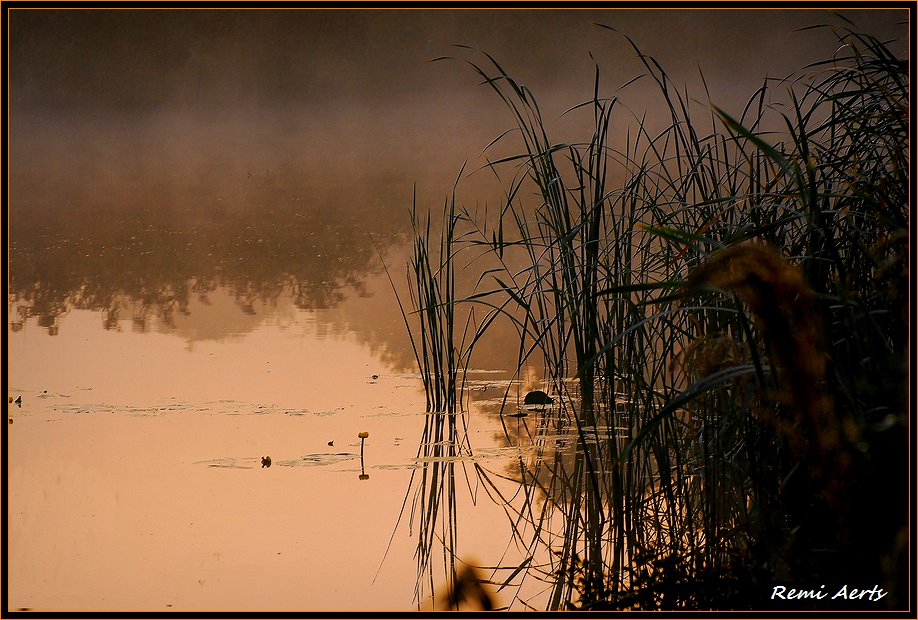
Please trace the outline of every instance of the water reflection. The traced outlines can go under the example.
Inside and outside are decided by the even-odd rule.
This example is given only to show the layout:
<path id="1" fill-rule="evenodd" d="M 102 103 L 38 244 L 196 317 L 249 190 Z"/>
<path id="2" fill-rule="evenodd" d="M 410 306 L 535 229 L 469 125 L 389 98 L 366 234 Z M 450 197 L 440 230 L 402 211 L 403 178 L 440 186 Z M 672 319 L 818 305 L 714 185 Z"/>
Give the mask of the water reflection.
<path id="1" fill-rule="evenodd" d="M 100 217 L 69 217 L 65 220 L 42 221 L 40 227 L 16 221 L 10 240 L 10 278 L 11 330 L 18 331 L 31 316 L 52 335 L 58 333 L 61 318 L 72 308 L 101 311 L 102 327 L 113 330 L 122 319 L 130 319 L 133 330 L 145 332 L 153 319 L 174 328 L 177 317 L 188 316 L 191 300 L 207 305 L 217 289 L 227 291 L 242 314 L 256 315 L 256 306 L 274 305 L 281 296 L 289 297 L 298 309 L 328 309 L 341 303 L 347 294 L 366 295 L 365 278 L 380 267 L 368 234 L 374 234 L 384 249 L 398 238 L 400 222 L 395 218 L 383 218 L 370 224 L 345 209 L 324 208 L 288 197 L 285 202 L 276 191 L 265 191 L 257 207 L 189 210 L 179 213 L 149 209 Z"/>
<path id="2" fill-rule="evenodd" d="M 290 326 L 265 320 L 247 332 L 228 338 L 185 341 L 188 318 L 178 317 L 176 333 L 101 330 L 98 313 L 72 308 L 54 339 L 30 326 L 10 337 L 12 395 L 22 397 L 10 430 L 10 515 L 11 601 L 34 608 L 163 609 L 404 609 L 412 607 L 414 533 L 393 531 L 410 473 L 418 470 L 416 451 L 423 422 L 423 392 L 417 375 L 389 372 L 353 333 L 319 335 L 312 314 L 289 305 Z M 501 508 L 481 502 L 462 518 L 487 559 L 507 541 Z M 474 423 L 475 443 L 500 463 L 499 419 L 487 415 Z M 233 315 L 252 320 L 216 296 L 215 306 L 229 305 Z M 321 573 L 302 574 L 306 564 L 323 567 Z M 471 510 L 466 497 L 457 498 L 460 510 Z M 159 576 L 157 588 L 148 588 L 150 573 Z M 260 467 L 264 455 L 272 458 L 271 468 Z M 119 575 L 105 579 L 100 566 Z M 192 317 L 201 310 L 191 301 Z"/>

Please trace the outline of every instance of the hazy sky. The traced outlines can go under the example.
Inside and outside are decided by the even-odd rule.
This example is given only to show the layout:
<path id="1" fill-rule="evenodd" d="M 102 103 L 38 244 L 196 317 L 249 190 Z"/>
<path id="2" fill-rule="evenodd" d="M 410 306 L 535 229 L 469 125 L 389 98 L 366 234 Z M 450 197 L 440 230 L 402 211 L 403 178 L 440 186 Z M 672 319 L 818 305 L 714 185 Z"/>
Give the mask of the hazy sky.
<path id="1" fill-rule="evenodd" d="M 594 53 L 612 77 L 626 77 L 615 65 L 624 65 L 634 72 L 637 66 L 622 37 L 592 25 L 599 21 L 629 36 L 676 75 L 699 64 L 714 82 L 758 80 L 766 73 L 783 74 L 812 59 L 812 53 L 824 48 L 825 36 L 792 32 L 798 27 L 839 20 L 826 12 L 791 10 L 616 10 L 594 11 L 529 10 L 37 10 L 13 10 L 10 22 L 11 98 L 16 111 L 20 106 L 69 111 L 148 111 L 164 106 L 331 105 L 344 100 L 357 105 L 386 105 L 439 93 L 456 69 L 428 64 L 428 59 L 452 53 L 451 44 L 466 44 L 492 53 L 513 75 L 546 89 L 573 87 L 592 70 L 588 52 Z M 846 14 L 869 30 L 885 35 L 905 12 L 853 11 Z"/>
<path id="2" fill-rule="evenodd" d="M 460 43 L 491 53 L 510 74 L 533 90 L 549 123 L 554 123 L 564 110 L 592 96 L 593 56 L 601 68 L 604 92 L 610 94 L 644 70 L 624 34 L 660 62 L 677 84 L 690 83 L 690 92 L 702 99 L 697 70 L 702 68 L 715 103 L 736 113 L 767 76 L 784 76 L 810 62 L 830 57 L 838 45 L 828 31 L 794 32 L 801 27 L 841 20 L 826 11 L 766 10 L 13 10 L 9 20 L 11 183 L 14 209 L 53 187 L 72 197 L 87 186 L 86 179 L 111 187 L 114 194 L 163 187 L 209 187 L 258 172 L 273 171 L 314 187 L 323 179 L 353 187 L 357 178 L 375 179 L 361 184 L 404 192 L 414 180 L 442 191 L 465 159 L 476 157 L 495 136 L 512 125 L 511 116 L 464 62 L 429 62 L 446 54 L 483 62 L 483 56 L 452 46 Z M 905 40 L 906 11 L 848 11 L 848 16 L 879 37 Z M 660 101 L 649 80 L 642 80 L 620 93 L 625 104 L 640 111 Z M 614 27 L 618 33 L 595 26 L 596 21 Z"/>

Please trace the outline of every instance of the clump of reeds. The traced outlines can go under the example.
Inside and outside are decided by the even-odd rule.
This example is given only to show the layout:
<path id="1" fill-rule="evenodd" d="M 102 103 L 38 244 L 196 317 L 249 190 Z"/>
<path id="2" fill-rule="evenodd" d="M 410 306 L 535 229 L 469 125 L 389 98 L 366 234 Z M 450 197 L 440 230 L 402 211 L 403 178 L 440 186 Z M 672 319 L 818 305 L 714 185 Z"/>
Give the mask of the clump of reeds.
<path id="1" fill-rule="evenodd" d="M 713 106 L 704 122 L 694 117 L 688 94 L 679 92 L 657 62 L 634 47 L 668 108 L 670 125 L 652 135 L 641 115 L 621 145 L 610 145 L 613 110 L 623 110 L 617 99 L 602 96 L 598 67 L 591 100 L 573 109 L 592 112 L 593 134 L 580 144 L 551 141 L 534 96 L 490 57 L 472 65 L 512 112 L 523 151 L 490 163 L 493 172 L 515 167 L 497 222 L 480 221 L 463 211 L 472 232 L 446 254 L 452 261 L 464 246 L 491 257 L 478 280 L 485 288 L 460 300 L 490 309 L 473 342 L 499 317 L 512 321 L 520 336 L 520 366 L 539 350 L 560 403 L 539 421 L 538 433 L 577 432 L 578 451 L 519 467 L 527 501 L 513 513 L 515 537 L 530 557 L 511 574 L 549 581 L 548 608 L 660 608 L 761 607 L 767 604 L 761 584 L 846 579 L 889 571 L 889 580 L 901 580 L 904 556 L 894 545 L 905 522 L 905 489 L 895 483 L 907 461 L 905 396 L 908 188 L 907 65 L 871 36 L 844 30 L 838 34 L 848 53 L 812 66 L 824 72 L 788 83 L 789 113 L 778 113 L 786 133 L 768 133 L 767 81 L 737 119 Z M 430 281 L 433 270 L 415 267 L 416 278 Z M 529 521 L 530 540 L 521 537 L 523 521 Z M 426 329 L 445 330 L 442 323 L 428 322 Z"/>

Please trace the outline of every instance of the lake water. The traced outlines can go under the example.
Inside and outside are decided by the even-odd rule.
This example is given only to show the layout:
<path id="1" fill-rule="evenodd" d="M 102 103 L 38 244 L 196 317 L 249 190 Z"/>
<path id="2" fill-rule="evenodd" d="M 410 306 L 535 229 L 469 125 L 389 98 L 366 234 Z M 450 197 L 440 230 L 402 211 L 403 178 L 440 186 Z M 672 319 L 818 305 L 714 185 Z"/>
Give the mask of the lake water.
<path id="1" fill-rule="evenodd" d="M 307 210 L 290 200 L 280 206 L 242 209 L 246 217 L 194 218 L 185 213 L 145 212 L 141 218 L 65 219 L 17 227 L 11 243 L 11 293 L 8 303 L 9 395 L 22 401 L 8 406 L 10 608 L 117 610 L 280 610 L 405 609 L 440 605 L 427 588 L 416 601 L 418 526 L 412 513 L 417 487 L 411 476 L 438 459 L 417 459 L 427 402 L 393 290 L 363 224 L 343 219 L 305 222 Z M 456 495 L 461 517 L 456 523 L 459 559 L 491 567 L 521 561 L 502 504 L 491 499 L 472 469 L 475 464 L 497 473 L 496 484 L 508 498 L 519 492 L 511 476 L 526 418 L 509 418 L 517 439 L 508 441 L 499 405 L 508 390 L 511 403 L 539 384 L 538 377 L 509 377 L 515 351 L 483 345 L 485 363 L 465 375 L 473 398 L 467 432 L 474 459 L 459 455 L 456 472 L 471 481 Z M 397 274 L 406 261 L 399 231 L 377 227 L 374 239 Z M 536 606 L 540 588 L 517 591 L 511 586 L 495 597 L 506 605 L 518 594 Z M 433 573 L 435 589 L 446 581 L 443 570 Z"/>
<path id="2" fill-rule="evenodd" d="M 348 318 L 343 310 L 303 310 L 283 301 L 248 314 L 224 291 L 217 291 L 208 302 L 189 304 L 189 316 L 169 328 L 154 321 L 143 330 L 128 318 L 103 328 L 99 309 L 70 309 L 55 321 L 54 336 L 33 317 L 9 334 L 10 394 L 23 400 L 9 411 L 10 600 L 12 608 L 100 609 L 410 609 L 416 570 L 413 554 L 416 541 L 405 524 L 394 530 L 416 459 L 426 406 L 419 376 L 395 364 L 375 346 L 346 329 Z M 462 517 L 463 548 L 478 561 L 498 563 L 491 555 L 507 546 L 506 518 L 494 502 L 479 498 L 477 508 Z M 470 434 L 476 448 L 500 448 L 501 426 L 495 415 L 476 415 Z M 361 305 L 358 297 L 353 312 L 372 313 L 375 301 Z M 359 432 L 368 432 L 362 462 Z M 259 458 L 270 454 L 273 466 L 264 469 Z"/>
<path id="3" fill-rule="evenodd" d="M 422 211 L 439 210 L 465 160 L 470 172 L 485 164 L 481 150 L 514 122 L 466 65 L 427 62 L 466 42 L 491 52 L 538 95 L 548 127 L 564 130 L 555 141 L 588 140 L 592 111 L 562 112 L 592 96 L 595 58 L 609 93 L 627 82 L 628 103 L 638 114 L 660 98 L 650 80 L 630 81 L 644 70 L 629 43 L 592 23 L 612 23 L 658 56 L 677 84 L 697 84 L 701 64 L 715 102 L 736 115 L 766 75 L 783 75 L 823 56 L 826 38 L 784 40 L 789 31 L 822 20 L 822 13 L 763 12 L 751 21 L 747 12 L 640 12 L 507 12 L 231 12 L 99 12 L 19 12 L 12 16 L 9 171 L 8 398 L 6 433 L 9 609 L 101 611 L 230 610 L 403 610 L 444 606 L 443 540 L 449 540 L 459 561 L 479 564 L 497 606 L 545 608 L 548 586 L 535 578 L 563 518 L 554 523 L 541 492 L 517 484 L 520 468 L 571 455 L 569 431 L 547 427 L 538 412 L 519 405 L 527 391 L 545 388 L 536 369 L 514 376 L 518 343 L 511 330 L 481 343 L 469 373 L 462 450 L 419 457 L 428 414 L 422 381 L 384 264 L 403 292 L 413 195 Z M 460 184 L 460 202 L 470 208 L 504 204 L 504 189 L 482 170 Z M 543 544 L 533 544 L 533 531 L 513 532 L 521 506 L 542 523 Z M 417 553 L 420 537 L 429 536 L 432 566 L 419 569 Z M 429 504 L 432 471 L 446 491 Z M 628 127 L 616 117 L 610 136 L 622 139 Z M 891 12 L 874 18 L 887 27 L 899 18 Z M 670 121 L 649 114 L 648 128 Z"/>

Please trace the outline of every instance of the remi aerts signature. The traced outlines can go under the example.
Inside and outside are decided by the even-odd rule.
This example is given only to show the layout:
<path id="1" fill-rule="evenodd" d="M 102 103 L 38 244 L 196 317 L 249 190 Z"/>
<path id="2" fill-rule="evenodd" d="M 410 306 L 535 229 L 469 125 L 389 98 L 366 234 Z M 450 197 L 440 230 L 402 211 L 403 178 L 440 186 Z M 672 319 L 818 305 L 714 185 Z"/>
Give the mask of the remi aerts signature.
<path id="1" fill-rule="evenodd" d="M 771 600 L 800 600 L 804 599 L 853 600 L 863 600 L 875 602 L 886 596 L 887 592 L 877 585 L 870 589 L 855 588 L 846 584 L 835 590 L 831 589 L 827 591 L 824 584 L 818 589 L 809 589 L 809 590 L 790 588 L 783 586 L 774 586 L 771 595 Z"/>

